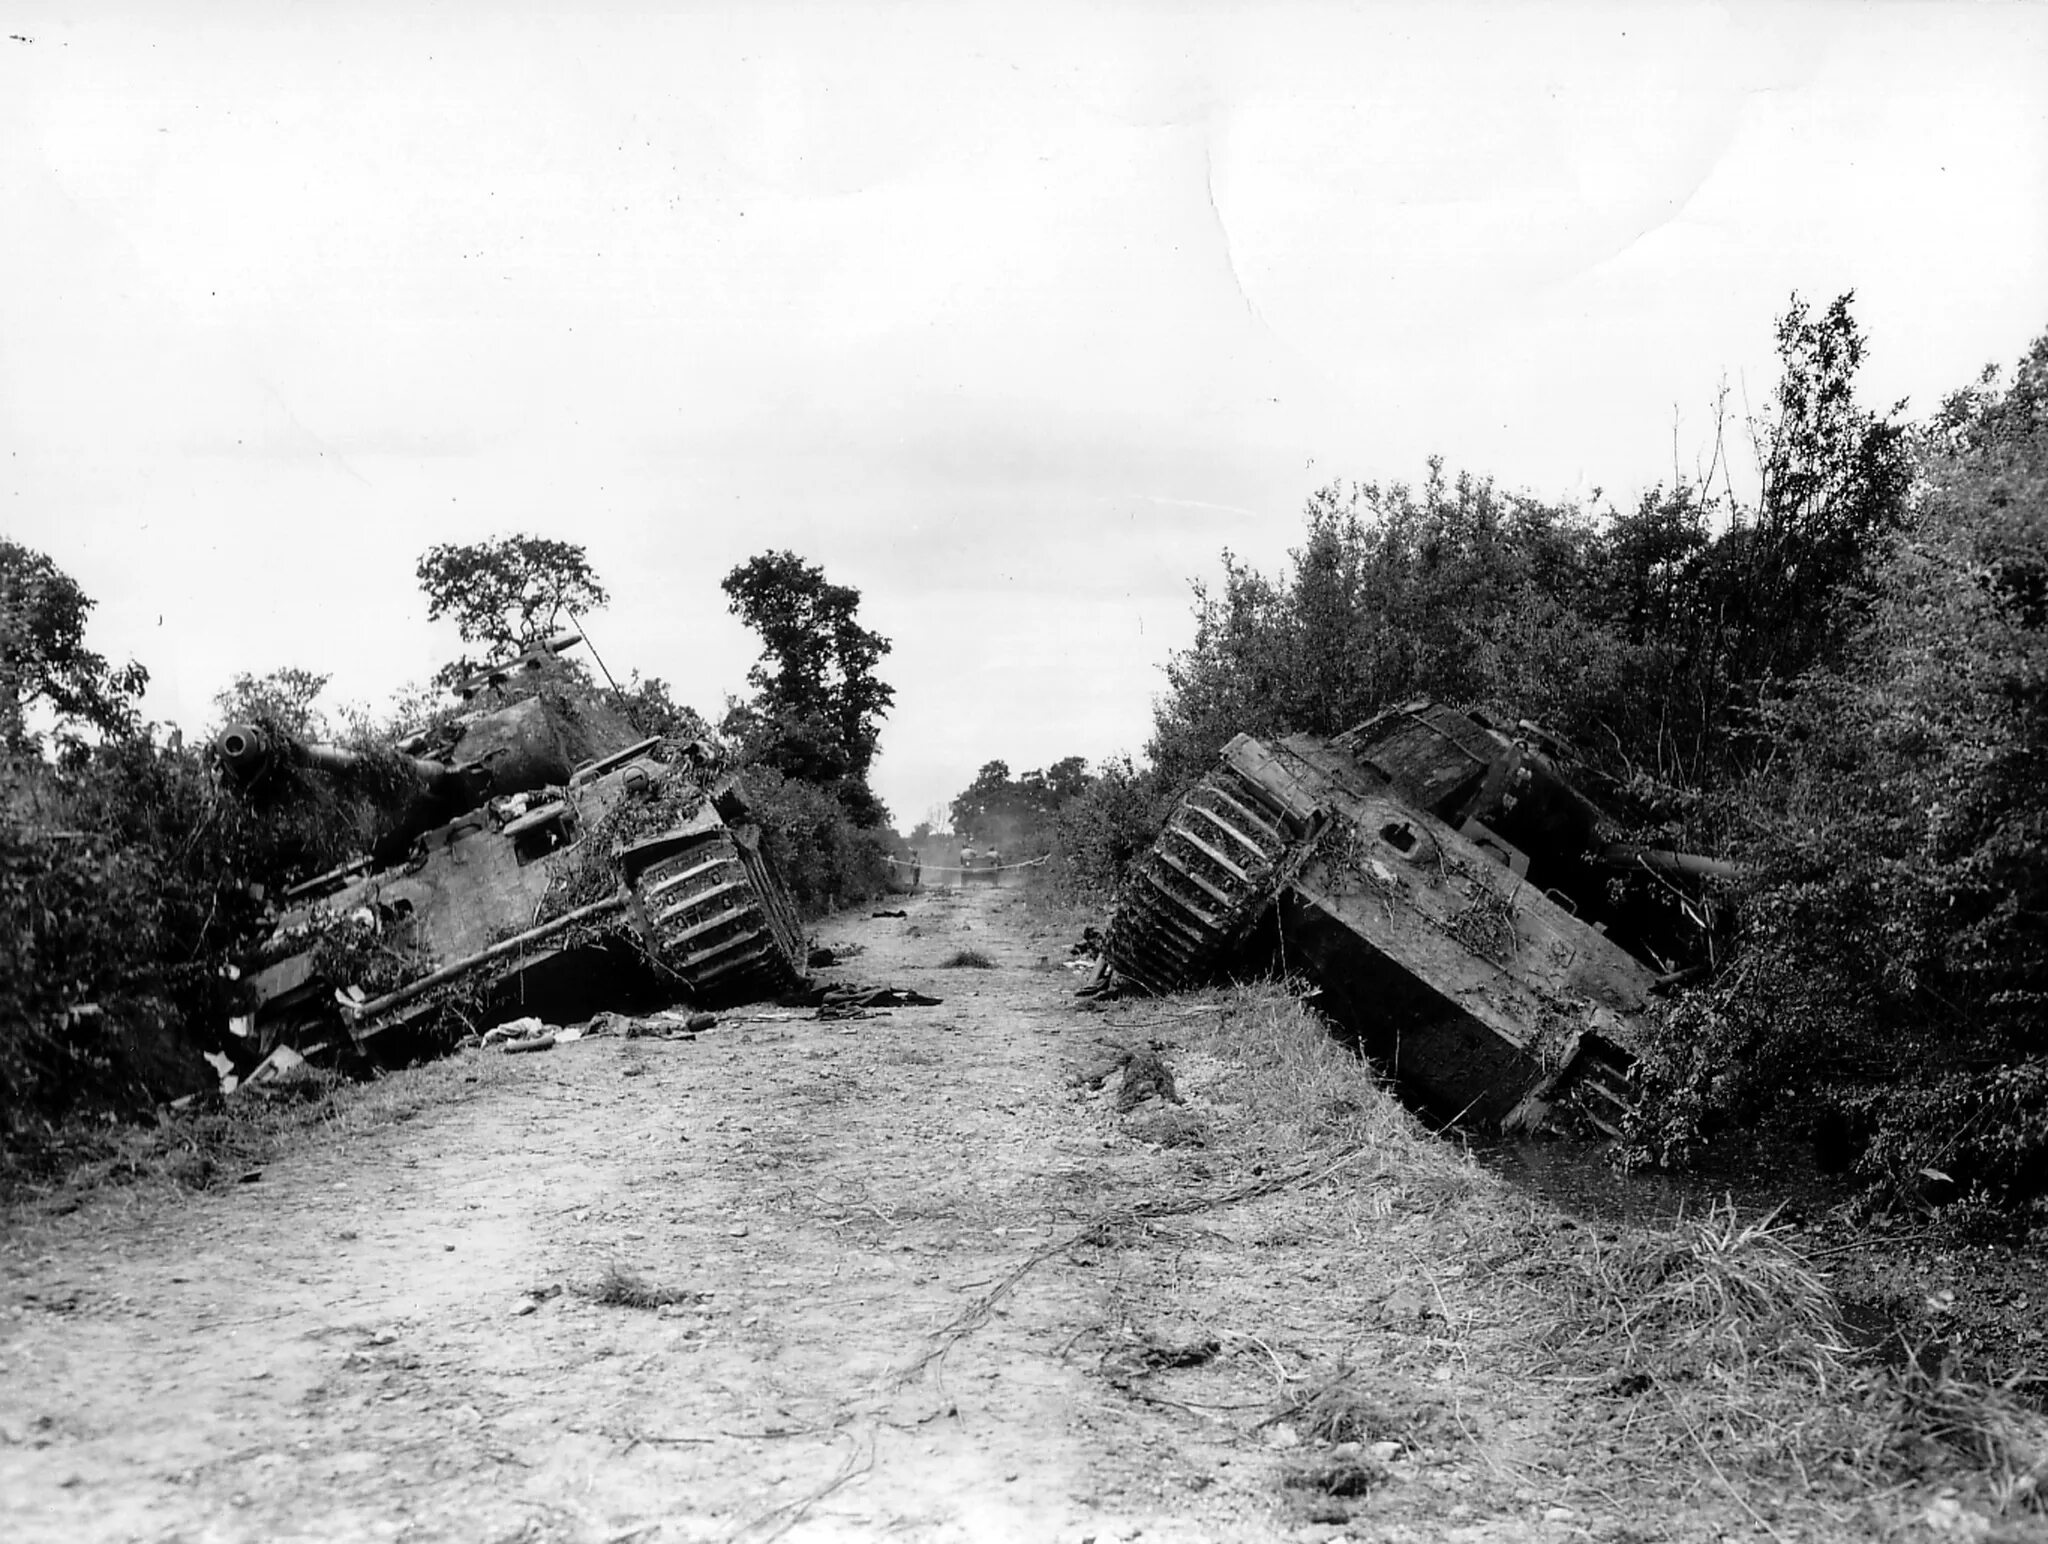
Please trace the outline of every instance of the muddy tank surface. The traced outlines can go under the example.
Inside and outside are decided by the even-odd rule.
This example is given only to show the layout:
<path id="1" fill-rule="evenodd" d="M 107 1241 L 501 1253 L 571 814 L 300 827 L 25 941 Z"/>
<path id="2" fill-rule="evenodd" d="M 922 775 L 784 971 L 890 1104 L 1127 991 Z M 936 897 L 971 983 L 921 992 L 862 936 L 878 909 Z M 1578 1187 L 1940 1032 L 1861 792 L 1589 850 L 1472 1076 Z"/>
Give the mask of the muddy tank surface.
<path id="1" fill-rule="evenodd" d="M 362 1049 L 376 1037 L 452 1013 L 475 1028 L 533 1011 L 563 1021 L 603 1008 L 680 1001 L 709 1006 L 779 996 L 803 985 L 804 939 L 798 915 L 737 790 L 718 775 L 708 747 L 645 736 L 554 659 L 580 639 L 560 635 L 464 685 L 465 710 L 429 731 L 375 752 L 301 743 L 258 725 L 233 725 L 214 748 L 230 780 L 250 792 L 279 777 L 349 778 L 381 785 L 388 809 L 361 855 L 276 897 L 274 925 L 242 965 L 245 1012 L 233 1029 L 255 1055 L 285 1044 L 306 1054 Z"/>
<path id="2" fill-rule="evenodd" d="M 1612 1136 L 1628 1106 L 1627 1073 L 1652 991 L 1668 981 L 1665 971 L 1622 946 L 1595 916 L 1618 869 L 1650 870 L 1666 876 L 1729 877 L 1735 867 L 1714 860 L 1601 841 L 1602 814 L 1559 771 L 1552 740 L 1532 724 L 1508 731 L 1477 715 L 1422 701 L 1394 709 L 1335 739 L 1301 735 L 1263 741 L 1239 735 L 1174 810 L 1156 844 L 1133 865 L 1107 936 L 1106 957 L 1114 981 L 1156 994 L 1199 985 L 1255 957 L 1313 982 L 1322 1008 L 1436 1111 L 1513 1131 L 1541 1128 L 1565 1107 Z"/>

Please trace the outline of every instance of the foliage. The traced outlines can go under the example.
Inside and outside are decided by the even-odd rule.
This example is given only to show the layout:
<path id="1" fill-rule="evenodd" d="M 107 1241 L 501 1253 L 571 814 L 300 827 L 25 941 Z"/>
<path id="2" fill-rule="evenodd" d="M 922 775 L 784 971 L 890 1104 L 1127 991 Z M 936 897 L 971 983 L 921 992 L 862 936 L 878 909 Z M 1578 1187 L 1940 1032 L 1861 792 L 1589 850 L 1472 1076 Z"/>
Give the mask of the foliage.
<path id="1" fill-rule="evenodd" d="M 1756 502 L 1740 506 L 1713 473 L 1595 517 L 1432 467 L 1420 488 L 1366 484 L 1319 490 L 1285 571 L 1267 577 L 1225 555 L 1220 589 L 1197 588 L 1195 641 L 1171 660 L 1150 747 L 1163 793 L 1199 777 L 1231 734 L 1335 733 L 1401 701 L 1423 696 L 1544 722 L 1580 752 L 1578 776 L 1632 836 L 1746 857 L 1753 866 L 1718 978 L 1667 1012 L 1644 1071 L 1647 1113 L 1636 1133 L 1637 1155 L 1673 1161 L 1723 1124 L 1786 1111 L 1817 1122 L 1864 1178 L 1898 1196 L 1956 1197 L 1957 1216 L 2018 1215 L 2048 1190 L 2048 759 L 2048 339 L 2032 348 L 2009 390 L 1988 373 L 1917 431 L 1858 405 L 1854 385 L 1867 350 L 1846 295 L 1817 312 L 1796 296 L 1776 327 L 1781 379 L 1752 430 L 1760 477 Z"/>
<path id="2" fill-rule="evenodd" d="M 502 654 L 514 652 L 555 631 L 565 611 L 591 612 L 604 606 L 610 597 L 590 567 L 584 546 L 520 533 L 468 544 L 436 544 L 420 556 L 415 574 L 429 601 L 429 621 L 451 614 L 465 643 L 481 643 Z"/>
<path id="3" fill-rule="evenodd" d="M 737 781 L 761 830 L 763 849 L 786 882 L 797 905 L 808 916 L 821 915 L 844 906 L 860 904 L 886 892 L 889 886 L 888 843 L 881 830 L 854 824 L 844 803 L 833 793 L 801 779 L 788 777 L 768 764 L 757 763 L 742 768 Z"/>
<path id="4" fill-rule="evenodd" d="M 1102 905 L 1111 901 L 1128 865 L 1151 846 L 1162 825 L 1171 799 L 1156 772 L 1139 772 L 1128 756 L 1106 759 L 1087 780 L 1080 792 L 1062 803 L 1055 817 L 1051 876 L 1055 892 L 1068 903 Z"/>
<path id="5" fill-rule="evenodd" d="M 209 1043 L 207 1026 L 224 1026 L 233 990 L 218 968 L 222 950 L 253 917 L 256 903 L 230 876 L 231 856 L 244 836 L 194 754 L 134 733 L 79 752 L 59 766 L 17 766 L 8 777 L 6 819 L 0 823 L 0 1136 L 10 1147 L 33 1141 L 46 1122 L 74 1111 L 132 1113 L 168 1091 L 184 1092 L 205 1069 L 191 1046 Z"/>
<path id="6" fill-rule="evenodd" d="M 134 661 L 116 668 L 84 645 L 84 626 L 94 603 L 46 556 L 0 536 L 0 753 L 33 754 L 40 746 L 28 724 L 30 710 L 38 705 L 49 710 L 66 730 L 82 723 L 110 736 L 134 731 L 137 724 L 135 702 L 148 682 L 147 672 Z"/>
<path id="7" fill-rule="evenodd" d="M 1304 538 L 1281 577 L 1261 576 L 1226 553 L 1221 593 L 1197 585 L 1195 642 L 1172 658 L 1149 752 L 1170 784 L 1199 777 L 1233 733 L 1338 732 L 1406 699 L 1428 697 L 1541 721 L 1589 756 L 1593 774 L 1644 819 L 1661 824 L 1694 813 L 1700 787 L 1738 775 L 1768 754 L 1753 717 L 1794 676 L 1835 657 L 1870 593 L 1872 566 L 1902 519 L 1910 468 L 1903 428 L 1855 406 L 1854 377 L 1865 350 L 1844 295 L 1815 320 L 1796 296 L 1777 330 L 1782 374 L 1771 411 L 1755 426 L 1764 492 L 1752 511 L 1701 485 L 1650 489 L 1633 509 L 1600 515 L 1499 490 L 1490 479 L 1447 474 L 1434 459 L 1423 485 L 1331 485 L 1310 497 Z"/>
<path id="8" fill-rule="evenodd" d="M 234 675 L 228 688 L 213 698 L 222 725 L 261 721 L 298 738 L 316 742 L 328 740 L 332 733 L 324 714 L 313 705 L 332 677 L 295 667 L 282 667 L 257 677 L 245 672 Z"/>
<path id="9" fill-rule="evenodd" d="M 1580 511 L 1502 492 L 1488 479 L 1446 475 L 1434 460 L 1420 491 L 1401 484 L 1324 487 L 1308 501 L 1305 538 L 1282 578 L 1267 578 L 1225 554 L 1222 594 L 1196 586 L 1196 640 L 1168 665 L 1169 692 L 1157 709 L 1150 755 L 1164 777 L 1177 785 L 1200 775 L 1235 733 L 1340 732 L 1388 705 L 1424 695 L 1455 701 L 1512 704 L 1533 717 L 1570 720 L 1578 704 L 1612 697 L 1621 641 L 1600 636 L 1597 600 L 1604 576 L 1599 531 Z"/>
<path id="10" fill-rule="evenodd" d="M 693 709 L 674 700 L 671 687 L 660 677 L 643 677 L 636 671 L 630 675 L 627 686 L 606 692 L 608 700 L 642 736 L 659 736 L 681 743 L 707 738 L 713 733 L 710 725 Z"/>
<path id="11" fill-rule="evenodd" d="M 1085 791 L 1089 781 L 1084 758 L 1070 755 L 1041 770 L 1028 771 L 1013 780 L 1006 762 L 998 760 L 983 765 L 973 782 L 950 803 L 951 827 L 957 835 L 967 841 L 995 845 L 1018 856 L 1035 856 L 1051 849 L 1053 821 L 1064 804 Z"/>
<path id="12" fill-rule="evenodd" d="M 2041 382 L 2048 340 L 2036 344 L 2009 396 L 1986 385 L 1951 401 L 1918 446 L 1922 491 L 1905 534 L 1875 566 L 1861 617 L 1844 638 L 1838 666 L 1812 671 L 1758 719 L 1772 753 L 1764 768 L 1719 794 L 1759 874 L 1747 900 L 1739 961 L 1712 992 L 1687 1008 L 1658 1071 L 1671 1093 L 1662 1140 L 1683 1139 L 1712 1115 L 1759 1106 L 1768 1090 L 1817 1107 L 1821 1132 L 1863 1176 L 1899 1197 L 1960 1195 L 1960 1207 L 2048 1217 L 2048 806 L 2048 446 Z"/>
<path id="13" fill-rule="evenodd" d="M 762 638 L 765 652 L 748 674 L 756 696 L 729 715 L 725 731 L 744 745 L 747 759 L 761 762 L 786 775 L 834 789 L 860 825 L 882 825 L 887 818 L 865 782 L 878 744 L 880 724 L 894 698 L 894 690 L 874 675 L 891 643 L 858 623 L 859 590 L 828 582 L 822 568 L 786 551 L 761 554 L 734 568 L 722 582 L 731 610 Z"/>

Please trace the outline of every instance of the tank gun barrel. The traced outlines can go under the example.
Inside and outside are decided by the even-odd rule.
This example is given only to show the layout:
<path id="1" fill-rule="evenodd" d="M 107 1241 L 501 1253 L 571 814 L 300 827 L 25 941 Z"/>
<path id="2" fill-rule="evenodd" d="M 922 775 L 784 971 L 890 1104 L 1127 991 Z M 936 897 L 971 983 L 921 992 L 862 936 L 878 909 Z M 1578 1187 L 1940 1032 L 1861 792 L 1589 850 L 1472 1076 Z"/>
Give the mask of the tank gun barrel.
<path id="1" fill-rule="evenodd" d="M 1604 866 L 1629 869 L 1644 868 L 1668 875 L 1732 880 L 1747 877 L 1749 866 L 1734 861 L 1624 843 L 1609 843 L 1595 850 L 1591 857 Z"/>
<path id="2" fill-rule="evenodd" d="M 286 759 L 329 775 L 345 775 L 366 767 L 371 761 L 363 752 L 329 744 L 306 742 L 250 724 L 229 725 L 214 741 L 215 750 L 233 775 L 246 782 Z M 473 779 L 462 770 L 443 763 L 393 752 L 420 780 L 425 792 L 436 799 L 470 797 L 476 792 Z"/>

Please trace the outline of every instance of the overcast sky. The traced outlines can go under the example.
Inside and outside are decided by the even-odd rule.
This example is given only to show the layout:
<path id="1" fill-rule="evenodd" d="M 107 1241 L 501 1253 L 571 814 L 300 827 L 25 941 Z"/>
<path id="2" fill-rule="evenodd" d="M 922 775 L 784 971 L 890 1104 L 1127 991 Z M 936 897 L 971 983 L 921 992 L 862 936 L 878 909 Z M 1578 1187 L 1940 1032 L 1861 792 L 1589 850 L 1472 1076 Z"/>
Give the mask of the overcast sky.
<path id="1" fill-rule="evenodd" d="M 615 598 L 590 631 L 615 673 L 635 665 L 714 717 L 756 653 L 717 586 L 748 555 L 788 546 L 862 592 L 864 620 L 895 643 L 881 673 L 898 691 L 874 781 L 905 829 L 999 757 L 1018 769 L 1142 748 L 1165 657 L 1191 634 L 1189 579 L 1213 575 L 1224 547 L 1271 567 L 1295 539 L 1305 495 L 1328 479 L 1419 480 L 1430 454 L 1543 496 L 1629 499 L 1702 451 L 1719 382 L 1759 403 L 1772 380 L 1771 324 L 1790 296 L 1857 292 L 1869 402 L 1926 408 L 2048 327 L 2048 7 L 2033 5 L 778 6 L 779 5 L 10 5 L 0 67 L 0 530 L 48 554 L 100 602 L 90 641 L 153 672 L 147 712 L 197 730 L 232 673 L 296 665 L 333 674 L 332 697 L 377 702 L 457 651 L 452 627 L 427 625 L 412 566 L 426 545 L 521 530 L 582 542 Z"/>

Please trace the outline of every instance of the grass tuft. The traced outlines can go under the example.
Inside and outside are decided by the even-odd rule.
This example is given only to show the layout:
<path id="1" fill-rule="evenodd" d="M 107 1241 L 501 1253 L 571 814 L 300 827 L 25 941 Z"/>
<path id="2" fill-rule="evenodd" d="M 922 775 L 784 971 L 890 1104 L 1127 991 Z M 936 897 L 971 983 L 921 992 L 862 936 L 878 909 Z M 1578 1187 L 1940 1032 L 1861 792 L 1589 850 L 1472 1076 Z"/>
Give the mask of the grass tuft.
<path id="1" fill-rule="evenodd" d="M 1863 1401 L 1862 1457 L 1888 1473 L 1935 1477 L 1959 1465 L 1984 1477 L 1993 1507 L 2000 1513 L 2048 1511 L 2048 1420 L 2036 1397 L 2030 1400 L 2021 1380 L 1989 1384 L 1962 1377 L 1945 1365 L 1930 1372 L 1912 1358 L 1899 1370 L 1888 1369 L 1866 1380 Z"/>
<path id="2" fill-rule="evenodd" d="M 668 1305 L 697 1302 L 701 1295 L 688 1289 L 654 1285 L 638 1274 L 614 1262 L 597 1282 L 577 1290 L 592 1301 L 601 1305 L 653 1309 Z"/>
<path id="3" fill-rule="evenodd" d="M 1394 1441 L 1406 1447 L 1419 1447 L 1434 1438 L 1443 1422 L 1442 1408 L 1432 1401 L 1391 1402 L 1383 1393 L 1376 1391 L 1367 1378 L 1349 1367 L 1339 1367 L 1335 1373 L 1292 1398 L 1272 1420 L 1287 1420 L 1304 1439 L 1332 1444 Z"/>
<path id="4" fill-rule="evenodd" d="M 988 954 L 978 949 L 964 947 L 940 962 L 939 968 L 993 969 L 997 963 Z"/>
<path id="5" fill-rule="evenodd" d="M 1725 1380 L 1758 1367 L 1798 1372 L 1823 1391 L 1843 1382 L 1848 1353 L 1836 1298 L 1816 1269 L 1797 1249 L 1776 1213 L 1744 1222 L 1731 1202 L 1720 1202 L 1703 1217 L 1680 1218 L 1666 1228 L 1631 1230 L 1608 1243 L 1591 1230 L 1567 1255 L 1569 1311 L 1560 1326 L 1561 1336 L 1626 1374 L 1640 1370 L 1663 1378 L 1710 1377 Z"/>

